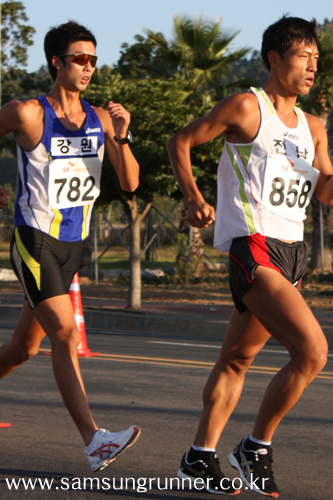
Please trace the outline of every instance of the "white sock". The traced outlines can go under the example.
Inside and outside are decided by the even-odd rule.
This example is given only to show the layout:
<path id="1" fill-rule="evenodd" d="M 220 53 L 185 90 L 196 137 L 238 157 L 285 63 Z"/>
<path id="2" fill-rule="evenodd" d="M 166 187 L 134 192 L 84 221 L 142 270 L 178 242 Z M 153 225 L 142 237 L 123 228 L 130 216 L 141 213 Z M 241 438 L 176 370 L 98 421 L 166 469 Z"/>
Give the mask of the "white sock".
<path id="1" fill-rule="evenodd" d="M 201 447 L 196 446 L 192 444 L 191 448 L 197 451 L 208 452 L 214 452 L 216 451 L 215 448 Z"/>
<path id="2" fill-rule="evenodd" d="M 269 446 L 271 445 L 271 441 L 269 442 L 262 441 L 252 437 L 252 432 L 249 437 L 250 440 L 255 443 L 261 445 L 265 446 Z"/>

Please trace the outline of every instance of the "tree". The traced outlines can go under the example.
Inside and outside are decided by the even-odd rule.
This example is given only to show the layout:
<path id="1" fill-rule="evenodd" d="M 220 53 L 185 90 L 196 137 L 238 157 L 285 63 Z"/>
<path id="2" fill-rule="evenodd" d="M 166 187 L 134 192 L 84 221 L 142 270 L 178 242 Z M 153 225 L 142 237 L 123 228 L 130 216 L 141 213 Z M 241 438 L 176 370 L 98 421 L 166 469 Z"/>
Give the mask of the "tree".
<path id="1" fill-rule="evenodd" d="M 129 219 L 131 238 L 130 273 L 131 279 L 129 295 L 128 308 L 141 309 L 140 228 L 140 222 L 149 209 L 154 196 L 167 195 L 176 199 L 182 196 L 170 167 L 165 145 L 168 138 L 180 128 L 203 114 L 202 108 L 193 109 L 181 102 L 184 82 L 179 75 L 168 80 L 147 78 L 133 82 L 124 80 L 118 75 L 112 75 L 105 85 L 91 85 L 86 91 L 84 96 L 90 103 L 105 107 L 109 99 L 123 104 L 131 113 L 131 128 L 134 138 L 131 148 L 140 165 L 140 186 L 134 194 L 121 191 L 116 175 L 106 157 L 104 161 L 101 185 L 101 194 L 97 201 L 100 206 L 107 205 L 114 199 L 121 200 Z M 218 139 L 208 145 L 200 146 L 194 149 L 192 157 L 194 174 L 200 188 L 211 201 L 215 194 L 217 165 L 222 149 L 222 138 Z"/>
<path id="2" fill-rule="evenodd" d="M 8 94 L 8 87 L 13 87 L 11 93 L 20 94 L 17 90 L 17 80 L 23 75 L 22 67 L 27 66 L 27 47 L 33 45 L 32 37 L 35 32 L 34 28 L 26 24 L 28 20 L 23 3 L 18 1 L 10 0 L 1 4 L 1 67 L 2 71 L 1 78 L 1 86 Z M 3 101 L 7 102 L 7 98 Z"/>
<path id="3" fill-rule="evenodd" d="M 204 20 L 202 16 L 198 19 L 191 20 L 187 17 L 174 17 L 173 39 L 168 43 L 163 35 L 149 30 L 145 30 L 150 40 L 160 48 L 159 58 L 164 57 L 166 71 L 179 74 L 186 83 L 182 92 L 182 97 L 185 103 L 196 107 L 201 106 L 207 110 L 219 100 L 226 96 L 231 88 L 249 87 L 249 80 L 235 81 L 229 83 L 231 67 L 249 52 L 248 47 L 232 51 L 229 47 L 239 32 L 229 33 L 221 29 L 221 18 L 218 18 L 215 22 Z M 201 235 L 201 231 L 193 228 L 191 242 L 191 256 L 202 258 L 204 245 Z"/>
<path id="4" fill-rule="evenodd" d="M 328 22 L 319 28 L 319 32 L 318 47 L 320 56 L 318 62 L 317 71 L 315 81 L 310 93 L 306 98 L 300 99 L 302 109 L 319 117 L 327 130 L 329 114 L 333 107 L 333 24 Z M 311 202 L 312 210 L 312 247 L 310 265 L 310 270 L 320 269 L 321 265 L 320 248 L 320 205 L 315 195 L 314 195 Z M 328 219 L 330 208 L 323 206 L 322 210 L 324 230 L 324 269 L 331 270 L 331 257 L 328 243 L 329 239 L 328 232 Z"/>
<path id="5" fill-rule="evenodd" d="M 232 51 L 229 47 L 239 32 L 228 33 L 221 29 L 221 17 L 214 22 L 205 20 L 201 18 L 192 20 L 187 17 L 174 17 L 174 34 L 173 39 L 169 44 L 163 35 L 149 30 L 145 30 L 150 40 L 160 48 L 159 58 L 163 53 L 166 71 L 180 74 L 187 83 L 183 96 L 186 103 L 201 104 L 208 107 L 226 95 L 230 88 L 228 81 L 228 71 L 234 62 L 239 60 L 249 52 L 248 47 Z M 247 86 L 244 82 L 232 82 L 231 87 Z"/>

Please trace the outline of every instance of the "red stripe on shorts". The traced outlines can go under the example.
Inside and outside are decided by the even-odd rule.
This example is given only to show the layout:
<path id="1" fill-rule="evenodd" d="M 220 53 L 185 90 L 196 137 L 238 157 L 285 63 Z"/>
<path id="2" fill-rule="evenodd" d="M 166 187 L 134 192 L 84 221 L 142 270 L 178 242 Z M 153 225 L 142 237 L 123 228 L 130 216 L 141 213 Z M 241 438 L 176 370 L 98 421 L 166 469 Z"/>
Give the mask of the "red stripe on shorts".
<path id="1" fill-rule="evenodd" d="M 261 235 L 257 233 L 253 235 L 246 236 L 247 241 L 251 252 L 254 259 L 257 264 L 266 267 L 271 268 L 281 273 L 281 270 L 273 264 L 270 260 L 268 252 L 268 246 L 266 240 L 266 236 Z"/>
<path id="2" fill-rule="evenodd" d="M 252 281 L 250 278 L 246 269 L 239 260 L 238 260 L 230 253 L 229 252 L 230 257 L 241 267 L 245 274 L 246 278 L 249 283 L 253 282 Z"/>

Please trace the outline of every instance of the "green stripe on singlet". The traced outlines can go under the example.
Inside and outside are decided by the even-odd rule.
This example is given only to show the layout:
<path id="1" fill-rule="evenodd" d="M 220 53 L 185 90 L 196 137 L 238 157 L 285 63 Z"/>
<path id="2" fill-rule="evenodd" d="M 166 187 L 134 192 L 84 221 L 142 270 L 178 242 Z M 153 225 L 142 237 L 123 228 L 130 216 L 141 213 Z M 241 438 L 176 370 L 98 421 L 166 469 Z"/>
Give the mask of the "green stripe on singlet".
<path id="1" fill-rule="evenodd" d="M 271 115 L 273 115 L 275 112 L 274 107 L 272 103 L 269 99 L 265 91 L 259 88 L 253 88 L 253 89 L 256 93 L 260 94 L 263 99 L 267 105 L 269 109 Z"/>
<path id="2" fill-rule="evenodd" d="M 240 198 L 242 203 L 243 209 L 250 233 L 251 234 L 255 234 L 257 231 L 254 222 L 251 210 L 248 199 L 245 192 L 245 185 L 244 178 L 233 155 L 229 145 L 226 144 L 227 151 L 232 165 L 235 173 L 239 181 L 239 190 Z"/>
<path id="3" fill-rule="evenodd" d="M 249 159 L 252 151 L 252 145 L 246 145 L 244 146 L 238 145 L 234 147 L 237 151 L 242 160 L 245 167 L 246 168 L 247 168 Z"/>
<path id="4" fill-rule="evenodd" d="M 41 280 L 40 265 L 29 253 L 25 247 L 22 242 L 17 228 L 15 228 L 15 241 L 18 252 L 22 259 L 29 269 L 33 275 L 35 279 L 38 290 L 42 289 L 41 288 Z"/>
<path id="5" fill-rule="evenodd" d="M 303 116 L 304 116 L 301 110 L 296 107 L 294 108 L 297 115 L 299 119 L 301 126 L 304 126 L 304 121 Z"/>

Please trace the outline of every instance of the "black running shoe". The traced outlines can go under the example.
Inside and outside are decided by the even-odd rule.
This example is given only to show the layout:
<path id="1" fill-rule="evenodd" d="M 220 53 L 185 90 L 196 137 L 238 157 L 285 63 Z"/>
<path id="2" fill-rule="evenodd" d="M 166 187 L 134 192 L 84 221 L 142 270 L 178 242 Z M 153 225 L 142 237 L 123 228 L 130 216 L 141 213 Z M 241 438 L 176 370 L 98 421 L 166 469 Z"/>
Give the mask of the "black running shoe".
<path id="1" fill-rule="evenodd" d="M 258 449 L 247 449 L 252 445 L 246 437 L 227 458 L 231 466 L 238 470 L 240 476 L 243 481 L 251 490 L 261 494 L 275 498 L 279 498 L 279 491 L 274 481 L 272 466 L 273 461 L 272 454 L 272 448 L 258 445 Z"/>
<path id="2" fill-rule="evenodd" d="M 231 479 L 225 477 L 220 468 L 219 461 L 216 454 L 213 452 L 209 452 L 203 453 L 203 456 L 199 460 L 189 463 L 187 460 L 188 452 L 186 452 L 183 457 L 177 474 L 179 478 L 186 478 L 190 480 L 192 485 L 200 477 L 203 481 L 198 481 L 194 484 L 199 490 L 204 486 L 209 493 L 218 494 L 235 495 L 239 494 L 242 490 L 233 488 Z"/>

